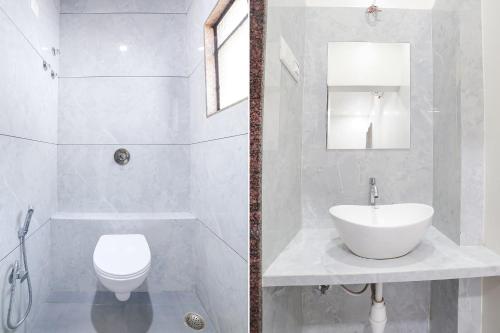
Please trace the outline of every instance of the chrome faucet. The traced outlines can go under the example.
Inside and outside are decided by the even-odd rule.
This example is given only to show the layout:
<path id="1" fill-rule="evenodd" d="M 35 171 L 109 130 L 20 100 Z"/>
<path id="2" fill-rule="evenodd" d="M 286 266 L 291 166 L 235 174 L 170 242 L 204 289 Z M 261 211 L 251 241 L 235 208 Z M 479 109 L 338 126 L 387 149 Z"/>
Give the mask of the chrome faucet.
<path id="1" fill-rule="evenodd" d="M 376 206 L 376 200 L 379 198 L 378 191 L 376 184 L 376 179 L 372 177 L 372 178 L 369 179 L 370 185 L 370 205 L 375 206 Z"/>

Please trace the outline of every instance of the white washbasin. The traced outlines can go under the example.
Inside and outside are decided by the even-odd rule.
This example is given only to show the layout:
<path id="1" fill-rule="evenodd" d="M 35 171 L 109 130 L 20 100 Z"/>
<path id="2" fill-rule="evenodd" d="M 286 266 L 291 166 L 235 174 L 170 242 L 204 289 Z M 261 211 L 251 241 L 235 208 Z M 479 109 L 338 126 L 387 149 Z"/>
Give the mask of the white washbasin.
<path id="1" fill-rule="evenodd" d="M 332 216 L 336 227 L 342 240 L 350 250 L 358 256 L 375 259 L 384 259 L 400 257 L 409 253 L 421 242 L 427 229 L 432 223 L 432 217 L 435 210 L 430 206 L 422 204 L 408 203 L 404 204 L 380 205 L 375 206 L 347 205 L 332 206 L 329 211 Z"/>

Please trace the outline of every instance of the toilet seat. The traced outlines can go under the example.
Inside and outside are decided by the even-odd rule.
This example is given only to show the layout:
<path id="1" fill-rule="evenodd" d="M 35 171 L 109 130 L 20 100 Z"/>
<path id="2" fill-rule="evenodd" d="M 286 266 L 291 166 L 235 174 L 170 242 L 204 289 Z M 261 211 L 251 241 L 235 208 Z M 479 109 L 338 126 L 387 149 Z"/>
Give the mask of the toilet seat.
<path id="1" fill-rule="evenodd" d="M 95 264 L 94 263 L 94 267 L 96 271 L 96 273 L 103 277 L 111 279 L 120 280 L 122 280 L 133 279 L 142 275 L 148 272 L 150 268 L 150 265 L 147 265 L 146 267 L 139 271 L 135 273 L 127 275 L 118 275 L 110 273 L 107 272 L 101 269 Z"/>
<path id="2" fill-rule="evenodd" d="M 100 237 L 93 254 L 94 265 L 96 272 L 103 277 L 116 280 L 121 280 L 132 279 L 148 272 L 150 268 L 151 260 L 151 253 L 146 239 L 143 235 L 137 234 L 124 234 L 122 235 L 104 235 Z"/>

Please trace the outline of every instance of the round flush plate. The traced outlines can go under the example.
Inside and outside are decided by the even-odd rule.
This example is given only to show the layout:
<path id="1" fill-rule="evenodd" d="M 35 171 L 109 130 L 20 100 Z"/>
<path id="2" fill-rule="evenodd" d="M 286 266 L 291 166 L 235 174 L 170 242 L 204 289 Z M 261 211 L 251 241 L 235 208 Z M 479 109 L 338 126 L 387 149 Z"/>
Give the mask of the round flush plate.
<path id="1" fill-rule="evenodd" d="M 117 164 L 122 165 L 127 165 L 130 160 L 130 155 L 129 151 L 123 148 L 119 148 L 121 149 L 116 150 L 114 154 L 114 159 Z"/>

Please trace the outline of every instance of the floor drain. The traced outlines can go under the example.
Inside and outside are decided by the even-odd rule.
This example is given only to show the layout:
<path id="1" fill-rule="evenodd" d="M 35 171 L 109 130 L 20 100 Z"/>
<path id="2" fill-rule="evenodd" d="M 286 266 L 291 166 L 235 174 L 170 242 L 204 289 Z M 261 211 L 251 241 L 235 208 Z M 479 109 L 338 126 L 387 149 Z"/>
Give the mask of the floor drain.
<path id="1" fill-rule="evenodd" d="M 185 322 L 187 326 L 195 330 L 202 330 L 205 326 L 205 322 L 204 318 L 200 315 L 199 314 L 190 312 L 185 315 Z"/>

